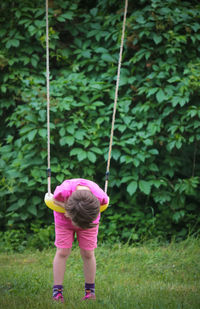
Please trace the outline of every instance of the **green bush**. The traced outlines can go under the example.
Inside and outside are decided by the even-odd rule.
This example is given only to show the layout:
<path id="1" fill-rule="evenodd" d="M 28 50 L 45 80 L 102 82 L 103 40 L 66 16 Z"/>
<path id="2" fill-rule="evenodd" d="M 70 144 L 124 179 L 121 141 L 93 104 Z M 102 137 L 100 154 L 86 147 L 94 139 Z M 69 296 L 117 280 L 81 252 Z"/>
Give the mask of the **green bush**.
<path id="1" fill-rule="evenodd" d="M 32 224 L 31 225 L 30 230 L 28 231 L 21 225 L 21 229 L 14 229 L 8 230 L 4 232 L 0 232 L 0 251 L 3 252 L 14 252 L 12 251 L 23 252 L 26 248 L 33 249 L 37 249 L 41 250 L 49 248 L 54 246 L 54 225 L 44 225 L 40 222 L 36 222 Z"/>
<path id="2" fill-rule="evenodd" d="M 129 4 L 121 77 L 111 164 L 110 179 L 108 191 L 112 206 L 102 215 L 101 240 L 110 240 L 137 241 L 151 237 L 170 238 L 175 235 L 179 238 L 183 238 L 190 232 L 197 232 L 199 228 L 199 179 L 200 166 L 198 161 L 200 133 L 199 77 L 200 56 L 200 27 L 199 18 L 200 6 L 197 0 L 183 2 L 172 0 L 165 2 L 159 0 L 141 1 Z M 79 0 L 73 2 L 60 0 L 52 3 L 49 12 L 50 35 L 51 143 L 52 189 L 66 178 L 79 177 L 93 179 L 103 188 L 109 140 L 123 12 L 122 1 L 88 1 L 84 3 Z M 16 229 L 21 223 L 27 231 L 36 220 L 40 220 L 47 225 L 51 224 L 52 218 L 43 201 L 46 190 L 46 163 L 47 159 L 46 136 L 45 32 L 45 10 L 43 1 L 15 1 L 15 5 L 9 0 L 0 4 L 2 14 L 0 35 L 1 103 L 0 185 L 1 206 L 0 213 L 0 220 L 2 231 L 12 228 Z"/>
<path id="3" fill-rule="evenodd" d="M 26 234 L 25 230 L 19 229 L 21 230 L 11 229 L 13 230 L 8 230 L 3 233 L 4 232 L 0 232 L 0 239 L 1 237 L 0 244 L 0 251 L 3 252 L 8 252 L 12 251 L 23 252 L 27 246 L 27 243 Z"/>
<path id="4" fill-rule="evenodd" d="M 28 237 L 27 247 L 32 248 L 36 248 L 40 250 L 46 249 L 51 247 L 54 246 L 54 238 L 55 240 L 54 233 L 54 225 L 45 226 L 43 227 L 37 223 L 31 225 L 31 236 Z"/>

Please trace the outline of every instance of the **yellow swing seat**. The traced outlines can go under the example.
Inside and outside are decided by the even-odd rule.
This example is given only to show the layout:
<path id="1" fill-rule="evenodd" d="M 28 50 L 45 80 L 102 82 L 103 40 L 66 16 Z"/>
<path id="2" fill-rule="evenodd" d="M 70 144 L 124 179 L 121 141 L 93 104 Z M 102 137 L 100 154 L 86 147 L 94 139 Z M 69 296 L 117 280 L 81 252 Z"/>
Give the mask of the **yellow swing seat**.
<path id="1" fill-rule="evenodd" d="M 51 208 L 50 209 L 60 213 L 64 213 L 66 212 L 64 206 L 63 204 L 63 206 L 59 205 L 56 204 L 54 200 L 53 195 L 52 193 L 46 193 L 45 196 L 44 200 L 47 207 Z M 106 210 L 109 204 L 109 201 L 107 204 L 101 205 L 100 206 L 100 212 L 102 212 Z"/>

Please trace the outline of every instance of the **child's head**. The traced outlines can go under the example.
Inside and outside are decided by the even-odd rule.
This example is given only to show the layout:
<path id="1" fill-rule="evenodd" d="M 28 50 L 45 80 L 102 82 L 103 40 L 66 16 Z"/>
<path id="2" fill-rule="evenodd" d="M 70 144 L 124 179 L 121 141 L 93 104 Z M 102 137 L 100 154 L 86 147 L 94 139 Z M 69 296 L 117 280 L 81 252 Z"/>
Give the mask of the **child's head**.
<path id="1" fill-rule="evenodd" d="M 95 226 L 92 222 L 96 219 L 100 211 L 100 203 L 98 199 L 88 190 L 76 190 L 70 196 L 65 204 L 65 208 L 67 212 L 67 213 L 74 224 L 83 229 L 86 229 L 91 228 Z"/>

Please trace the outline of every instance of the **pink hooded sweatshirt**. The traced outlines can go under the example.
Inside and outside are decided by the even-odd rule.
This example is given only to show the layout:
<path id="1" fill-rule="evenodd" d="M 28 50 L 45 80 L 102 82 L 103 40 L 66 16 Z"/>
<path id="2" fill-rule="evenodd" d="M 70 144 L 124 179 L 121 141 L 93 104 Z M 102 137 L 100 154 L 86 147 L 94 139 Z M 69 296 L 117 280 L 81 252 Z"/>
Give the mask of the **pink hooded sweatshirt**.
<path id="1" fill-rule="evenodd" d="M 79 178 L 76 179 L 73 179 L 65 180 L 61 185 L 57 186 L 54 192 L 54 198 L 59 201 L 63 202 L 66 201 L 73 192 L 76 191 L 77 186 L 87 186 L 93 194 L 97 197 L 100 202 L 100 206 L 109 203 L 109 199 L 106 193 L 94 182 L 90 180 Z M 55 222 L 58 224 L 62 224 L 66 222 L 65 221 L 66 217 L 61 213 L 54 211 Z M 99 223 L 100 217 L 100 213 L 93 223 Z"/>

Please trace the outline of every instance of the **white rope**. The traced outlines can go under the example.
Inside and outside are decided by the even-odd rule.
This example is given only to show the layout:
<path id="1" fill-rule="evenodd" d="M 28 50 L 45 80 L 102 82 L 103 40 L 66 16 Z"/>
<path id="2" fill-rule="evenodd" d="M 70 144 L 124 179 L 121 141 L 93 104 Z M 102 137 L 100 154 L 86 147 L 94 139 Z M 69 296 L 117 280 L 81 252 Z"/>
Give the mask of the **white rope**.
<path id="1" fill-rule="evenodd" d="M 48 0 L 46 0 L 46 75 L 47 97 L 47 155 L 47 162 L 48 170 L 47 168 L 48 182 L 48 193 L 50 196 L 51 190 L 51 179 L 50 158 L 50 95 L 49 74 L 49 34 L 48 13 Z M 123 21 L 122 32 L 120 49 L 119 56 L 118 67 L 116 84 L 115 93 L 114 105 L 113 110 L 112 123 L 111 130 L 109 147 L 106 174 L 105 188 L 104 190 L 107 194 L 108 181 L 108 177 L 109 173 L 111 156 L 113 139 L 114 131 L 115 118 L 117 105 L 120 76 L 121 65 L 123 48 L 124 40 L 125 29 L 126 19 L 128 4 L 128 0 L 125 0 L 124 16 Z"/>
<path id="2" fill-rule="evenodd" d="M 107 193 L 108 181 L 109 172 L 112 148 L 113 139 L 114 131 L 115 118 L 117 105 L 118 95 L 119 84 L 120 78 L 120 74 L 122 57 L 124 40 L 125 28 L 126 23 L 126 19 L 128 4 L 128 0 L 125 0 L 124 16 L 123 21 L 122 32 L 120 50 L 119 55 L 118 68 L 116 84 L 115 92 L 114 105 L 113 110 L 112 123 L 111 130 L 109 147 L 108 156 L 107 167 L 106 171 L 105 190 L 104 188 L 105 193 Z"/>
<path id="3" fill-rule="evenodd" d="M 48 170 L 47 168 L 48 184 L 48 193 L 50 196 L 51 190 L 51 179 L 50 160 L 50 95 L 49 76 L 49 33 L 48 14 L 48 0 L 46 0 L 46 77 L 47 95 L 47 152 L 48 154 L 47 158 L 47 162 Z"/>

